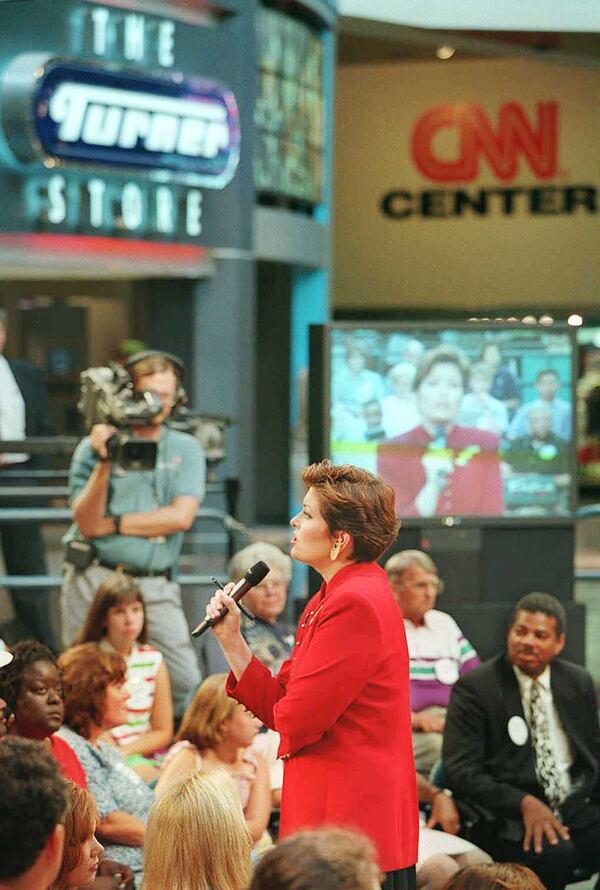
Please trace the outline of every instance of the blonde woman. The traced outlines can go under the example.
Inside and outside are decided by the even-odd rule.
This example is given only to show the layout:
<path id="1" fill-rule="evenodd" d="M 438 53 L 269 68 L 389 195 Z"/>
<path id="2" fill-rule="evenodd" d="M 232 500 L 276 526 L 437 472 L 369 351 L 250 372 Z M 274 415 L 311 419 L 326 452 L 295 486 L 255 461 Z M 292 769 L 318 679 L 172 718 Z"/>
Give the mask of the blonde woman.
<path id="1" fill-rule="evenodd" d="M 268 823 L 271 805 L 268 770 L 262 757 L 251 750 L 250 746 L 261 724 L 249 711 L 228 696 L 225 690 L 226 674 L 216 674 L 203 681 L 185 713 L 174 745 L 167 754 L 156 789 L 158 795 L 178 776 L 218 767 L 227 771 L 235 781 L 249 832 L 254 843 L 262 838 Z"/>
<path id="2" fill-rule="evenodd" d="M 247 890 L 250 878 L 250 840 L 236 786 L 224 770 L 214 769 L 208 772 L 190 774 L 178 778 L 156 799 L 149 816 L 144 849 L 144 879 L 140 890 L 230 890 Z"/>

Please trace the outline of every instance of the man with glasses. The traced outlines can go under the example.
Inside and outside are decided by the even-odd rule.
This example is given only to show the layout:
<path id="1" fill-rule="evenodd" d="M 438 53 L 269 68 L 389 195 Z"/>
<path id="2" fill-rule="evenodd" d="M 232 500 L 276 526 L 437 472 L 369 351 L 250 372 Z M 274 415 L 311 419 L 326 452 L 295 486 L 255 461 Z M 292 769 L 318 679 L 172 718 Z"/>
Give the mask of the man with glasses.
<path id="1" fill-rule="evenodd" d="M 419 772 L 428 774 L 435 763 L 440 759 L 446 711 L 453 685 L 459 677 L 480 664 L 480 659 L 451 616 L 435 609 L 436 599 L 443 589 L 435 564 L 428 555 L 418 550 L 404 550 L 392 556 L 385 565 L 391 588 L 404 619 L 410 662 L 410 678 L 413 742 L 416 767 Z"/>

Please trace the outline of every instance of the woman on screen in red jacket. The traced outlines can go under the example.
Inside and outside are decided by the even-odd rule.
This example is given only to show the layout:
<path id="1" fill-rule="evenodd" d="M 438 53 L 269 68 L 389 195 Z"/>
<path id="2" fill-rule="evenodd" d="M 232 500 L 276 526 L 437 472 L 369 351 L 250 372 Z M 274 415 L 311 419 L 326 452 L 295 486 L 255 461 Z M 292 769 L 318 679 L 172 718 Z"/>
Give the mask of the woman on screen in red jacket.
<path id="1" fill-rule="evenodd" d="M 466 386 L 467 365 L 461 353 L 453 347 L 440 346 L 427 353 L 418 368 L 413 385 L 421 421 L 415 428 L 380 444 L 377 454 L 377 471 L 394 489 L 396 496 L 396 512 L 399 517 L 423 517 L 457 515 L 503 515 L 504 499 L 499 454 L 499 436 L 495 433 L 457 423 Z"/>
<path id="2" fill-rule="evenodd" d="M 412 890 L 418 833 L 417 800 L 411 738 L 407 648 L 404 633 L 384 571 L 374 562 L 395 539 L 397 531 L 392 487 L 364 469 L 324 461 L 307 467 L 302 476 L 307 490 L 301 512 L 293 518 L 292 557 L 314 568 L 324 579 L 320 590 L 309 602 L 301 617 L 293 652 L 275 677 L 251 652 L 240 633 L 239 611 L 227 591 L 215 593 L 206 611 L 212 619 L 225 607 L 228 614 L 213 630 L 231 667 L 227 691 L 281 736 L 279 755 L 285 763 L 281 813 L 281 835 L 286 836 L 300 829 L 333 823 L 361 831 L 373 840 L 378 851 L 380 868 L 386 873 L 385 890 Z"/>

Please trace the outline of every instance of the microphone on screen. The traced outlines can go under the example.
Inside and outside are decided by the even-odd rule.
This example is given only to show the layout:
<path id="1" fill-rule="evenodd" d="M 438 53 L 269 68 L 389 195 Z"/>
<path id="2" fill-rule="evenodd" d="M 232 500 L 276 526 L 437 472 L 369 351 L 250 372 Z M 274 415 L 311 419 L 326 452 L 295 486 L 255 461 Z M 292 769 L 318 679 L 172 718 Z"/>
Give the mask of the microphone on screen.
<path id="1" fill-rule="evenodd" d="M 259 561 L 252 566 L 246 573 L 244 577 L 235 585 L 230 594 L 230 595 L 237 604 L 251 588 L 259 584 L 266 576 L 271 569 L 264 561 Z M 191 633 L 192 637 L 200 637 L 208 628 L 212 627 L 220 621 L 228 614 L 227 609 L 224 608 L 215 618 L 210 618 L 206 617 Z"/>

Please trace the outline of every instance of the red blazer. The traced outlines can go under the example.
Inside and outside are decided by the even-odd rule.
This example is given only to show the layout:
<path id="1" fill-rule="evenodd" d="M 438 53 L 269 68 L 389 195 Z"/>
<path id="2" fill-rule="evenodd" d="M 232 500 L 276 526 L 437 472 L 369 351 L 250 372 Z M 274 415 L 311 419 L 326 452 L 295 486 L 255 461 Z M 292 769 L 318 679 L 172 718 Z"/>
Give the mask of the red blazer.
<path id="1" fill-rule="evenodd" d="M 453 452 L 454 469 L 448 478 L 446 486 L 439 496 L 435 515 L 502 515 L 504 508 L 503 488 L 498 451 L 499 439 L 496 434 L 470 427 L 455 426 L 447 436 L 446 448 Z M 402 435 L 382 443 L 377 451 L 377 473 L 392 485 L 396 493 L 396 512 L 400 517 L 418 516 L 415 499 L 425 483 L 425 475 L 421 460 L 432 440 L 431 436 L 422 425 Z"/>
<path id="2" fill-rule="evenodd" d="M 418 809 L 411 735 L 408 657 L 403 624 L 383 570 L 376 563 L 360 563 L 344 567 L 310 600 L 301 618 L 292 657 L 285 662 L 276 678 L 254 657 L 237 684 L 231 673 L 227 683 L 228 694 L 240 701 L 270 727 L 282 734 L 279 755 L 285 762 L 280 831 L 283 837 L 303 828 L 335 823 L 357 829 L 371 838 L 379 851 L 380 866 L 385 872 L 407 867 L 416 863 L 418 839 Z"/>

